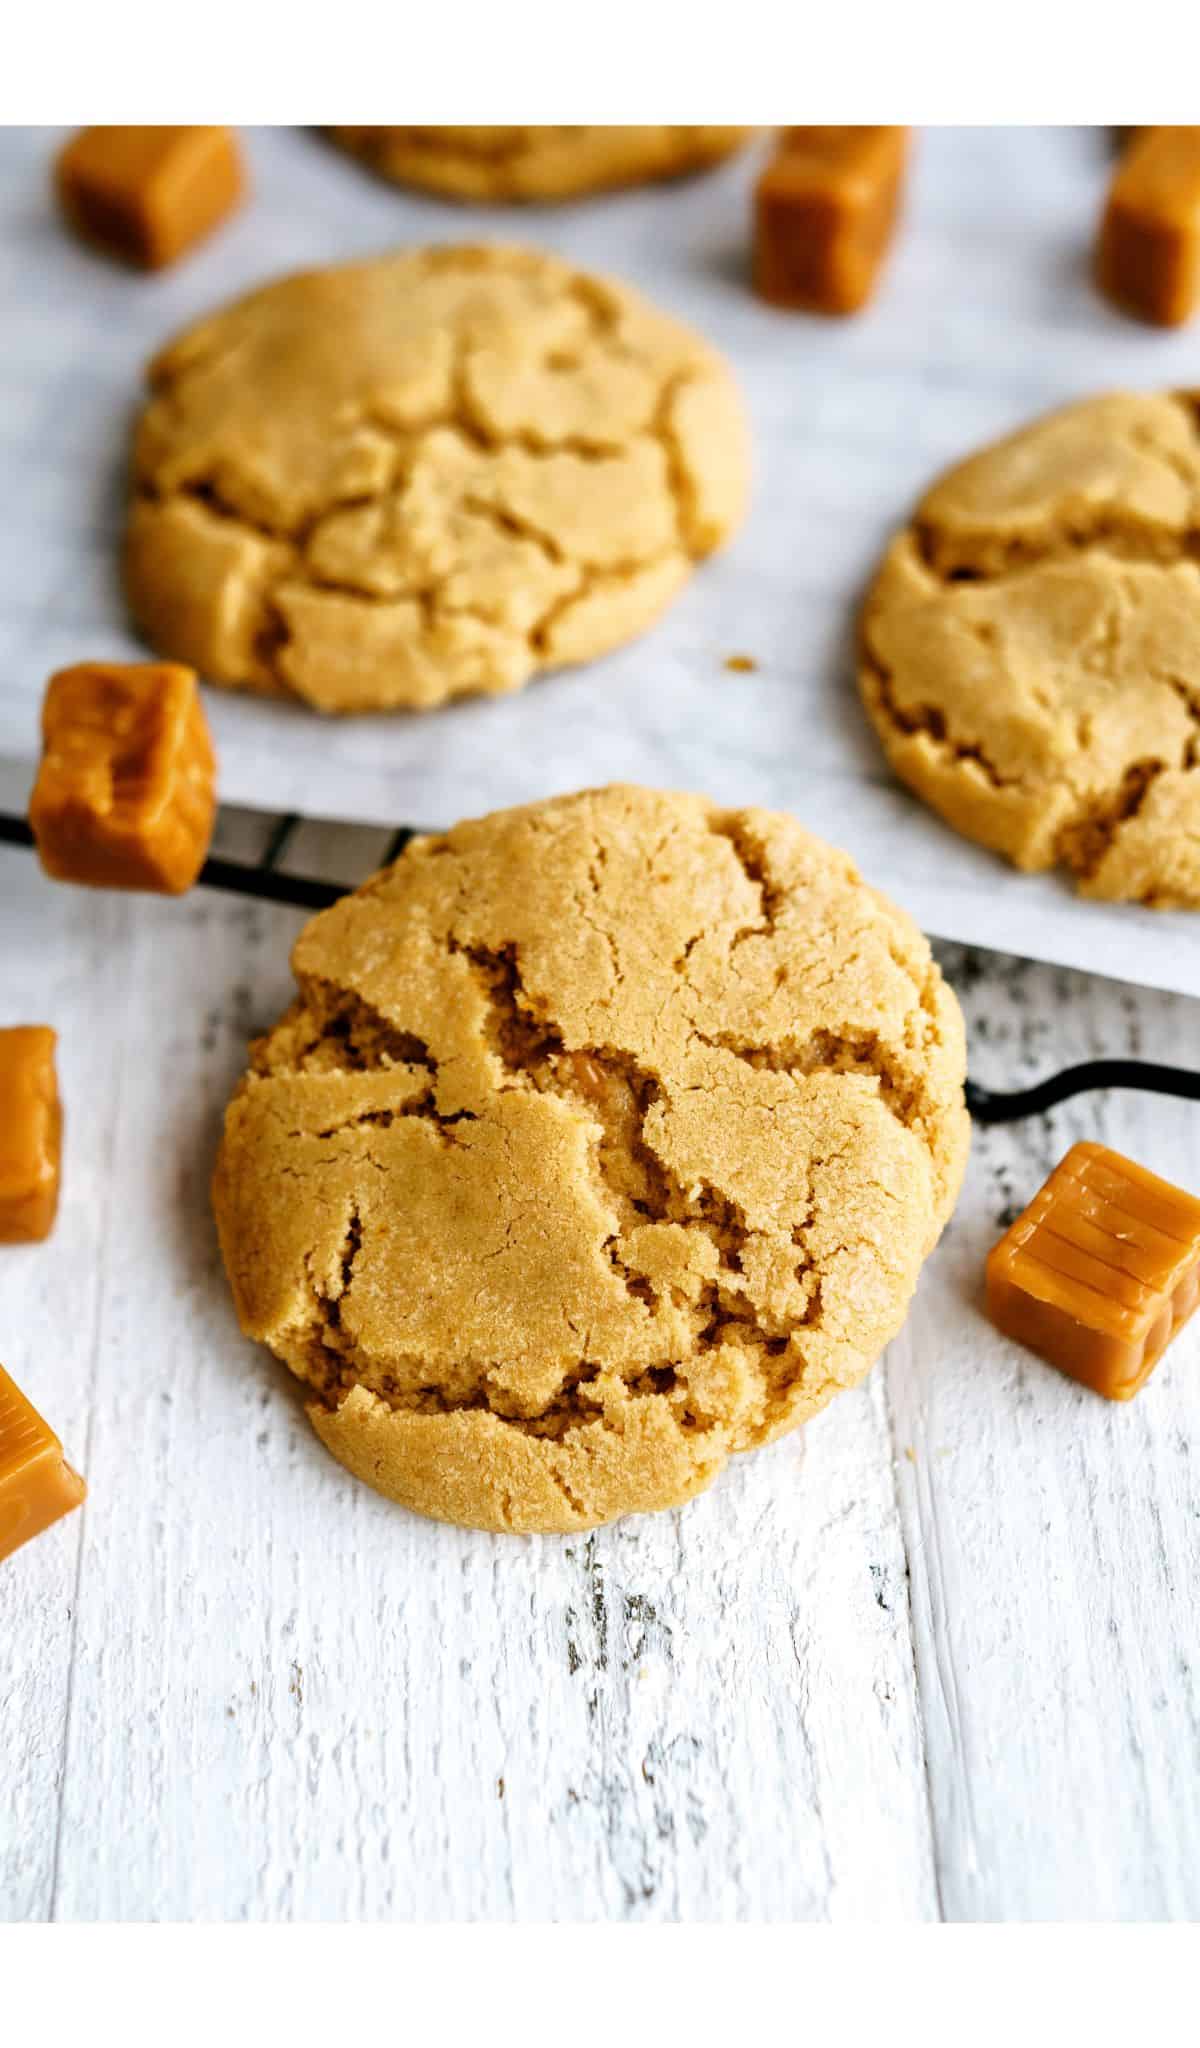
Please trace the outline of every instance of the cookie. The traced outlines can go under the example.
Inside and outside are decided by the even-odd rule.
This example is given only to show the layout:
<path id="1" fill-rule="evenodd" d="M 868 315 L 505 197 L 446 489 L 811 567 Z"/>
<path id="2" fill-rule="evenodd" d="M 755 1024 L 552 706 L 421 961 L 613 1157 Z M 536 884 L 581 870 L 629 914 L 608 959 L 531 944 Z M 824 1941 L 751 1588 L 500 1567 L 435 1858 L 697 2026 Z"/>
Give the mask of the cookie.
<path id="1" fill-rule="evenodd" d="M 860 1378 L 896 1330 L 959 1187 L 968 1141 L 961 1014 L 915 926 L 860 879 L 851 862 L 782 815 L 723 811 L 699 798 L 617 787 L 502 812 L 413 843 L 396 863 L 307 925 L 292 953 L 299 998 L 263 1040 L 228 1110 L 213 1191 L 222 1247 L 243 1329 L 269 1345 L 309 1387 L 311 1422 L 337 1459 L 379 1491 L 428 1516 L 494 1530 L 567 1531 L 682 1502 L 707 1485 L 730 1457 L 794 1427 Z"/>
<path id="2" fill-rule="evenodd" d="M 738 149 L 753 131 L 747 127 L 659 126 L 332 127 L 327 131 L 336 142 L 390 181 L 418 186 L 460 199 L 490 202 L 563 200 L 616 187 L 668 179 L 709 167 Z"/>
<path id="3" fill-rule="evenodd" d="M 430 707 L 466 693 L 515 691 L 540 671 L 604 654 L 644 630 L 743 516 L 748 476 L 747 423 L 730 371 L 706 343 L 623 286 L 583 274 L 544 254 L 503 246 L 421 250 L 284 278 L 218 313 L 170 344 L 150 367 L 152 394 L 137 430 L 124 578 L 133 613 L 152 646 L 225 685 L 294 696 L 324 712 Z"/>
<path id="4" fill-rule="evenodd" d="M 953 827 L 1029 871 L 1064 866 L 1086 896 L 1200 908 L 1200 394 L 1098 396 L 1044 417 L 951 470 L 926 493 L 910 526 L 893 541 L 867 599 L 862 620 L 861 694 L 894 770 Z"/>

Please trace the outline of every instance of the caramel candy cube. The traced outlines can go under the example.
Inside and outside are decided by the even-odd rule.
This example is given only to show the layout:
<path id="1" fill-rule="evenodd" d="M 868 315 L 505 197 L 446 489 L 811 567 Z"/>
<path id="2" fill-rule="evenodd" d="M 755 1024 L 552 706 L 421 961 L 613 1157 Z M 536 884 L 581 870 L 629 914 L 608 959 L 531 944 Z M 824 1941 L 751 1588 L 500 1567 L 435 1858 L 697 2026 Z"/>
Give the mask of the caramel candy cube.
<path id="1" fill-rule="evenodd" d="M 1111 1399 L 1128 1400 L 1139 1391 L 1170 1341 L 1200 1302 L 1200 1201 L 1096 1142 L 1073 1145 L 1029 1206 L 988 1255 L 986 1284 L 988 1313 L 997 1327 L 1063 1371 Z"/>
<path id="2" fill-rule="evenodd" d="M 55 1066 L 56 1033 L 47 1026 L 22 1026 L 0 1030 L 0 1243 L 35 1242 L 48 1237 L 54 1222 L 59 1194 L 62 1121 Z"/>
<path id="3" fill-rule="evenodd" d="M 7 1374 L 0 1367 L 0 1560 L 84 1501 L 87 1489 L 84 1481 L 66 1462 L 60 1442 Z"/>
<path id="4" fill-rule="evenodd" d="M 778 154 L 761 175 L 755 193 L 754 283 L 759 295 L 777 306 L 845 315 L 859 310 L 871 295 L 897 219 L 910 133 L 905 127 L 861 126 L 857 127 L 797 127 L 784 130 Z"/>
<path id="5" fill-rule="evenodd" d="M 43 869 L 56 879 L 104 887 L 180 893 L 192 885 L 205 859 L 215 817 L 215 758 L 193 670 L 173 664 L 115 665 L 88 662 L 56 673 L 49 681 L 43 707 L 43 754 L 28 809 Z"/>
<path id="6" fill-rule="evenodd" d="M 1174 325 L 1187 321 L 1200 301 L 1200 127 L 1157 127 L 1139 130 L 1121 157 L 1112 179 L 1100 233 L 1096 264 L 1100 287 L 1124 309 L 1153 324 Z"/>
<path id="7" fill-rule="evenodd" d="M 82 130 L 60 151 L 55 168 L 58 195 L 67 218 L 85 237 L 132 264 L 155 270 L 171 263 L 213 229 L 240 201 L 246 184 L 237 135 L 229 128 L 198 126 L 99 126 Z"/>

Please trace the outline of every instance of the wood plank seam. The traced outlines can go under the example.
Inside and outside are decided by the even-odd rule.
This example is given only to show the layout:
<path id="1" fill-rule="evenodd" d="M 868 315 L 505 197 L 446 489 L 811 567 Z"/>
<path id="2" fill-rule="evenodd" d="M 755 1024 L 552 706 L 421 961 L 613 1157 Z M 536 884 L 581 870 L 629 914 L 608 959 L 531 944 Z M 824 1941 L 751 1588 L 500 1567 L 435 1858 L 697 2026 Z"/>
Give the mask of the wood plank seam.
<path id="1" fill-rule="evenodd" d="M 105 1177 L 108 1197 L 99 1249 L 100 1280 L 97 1285 L 88 1371 L 87 1417 L 84 1437 L 82 1469 L 85 1477 L 89 1468 L 96 1408 L 96 1394 L 106 1301 L 105 1259 L 118 1203 L 112 1183 L 116 1157 L 128 1042 L 128 1032 L 122 1028 L 105 1145 Z M 57 1920 L 64 1811 L 79 1641 L 79 1616 L 89 1503 L 85 1501 L 76 1519 L 74 1568 L 67 1689 L 62 1734 L 50 1897 L 47 1918 L 51 1924 Z M 136 975 L 132 972 L 125 978 L 121 1020 L 124 1027 L 132 1006 Z M 132 935 L 132 917 L 128 912 L 122 917 L 127 941 Z"/>

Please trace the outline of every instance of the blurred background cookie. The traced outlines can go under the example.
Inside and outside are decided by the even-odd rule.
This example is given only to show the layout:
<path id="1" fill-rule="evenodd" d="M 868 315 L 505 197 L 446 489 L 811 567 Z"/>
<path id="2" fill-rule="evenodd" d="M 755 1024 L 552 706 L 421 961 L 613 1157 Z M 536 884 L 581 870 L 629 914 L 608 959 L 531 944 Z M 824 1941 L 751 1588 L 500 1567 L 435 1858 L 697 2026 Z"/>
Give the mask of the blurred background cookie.
<path id="1" fill-rule="evenodd" d="M 462 199 L 499 202 L 564 200 L 611 188 L 661 180 L 704 169 L 731 154 L 754 132 L 749 127 L 713 126 L 336 126 L 326 131 L 333 140 L 385 178 Z"/>
<path id="2" fill-rule="evenodd" d="M 932 487 L 885 557 L 863 611 L 860 680 L 866 707 L 895 771 L 956 829 L 1031 871 L 1063 864 L 1086 895 L 1158 905 L 1200 905 L 1200 394 L 1115 395 L 1086 400 L 1039 420 L 951 470 Z"/>
<path id="3" fill-rule="evenodd" d="M 749 446 L 742 403 L 726 363 L 691 330 L 657 312 L 637 293 L 530 250 L 499 246 L 428 249 L 282 279 L 216 314 L 169 345 L 150 366 L 151 397 L 137 432 L 125 568 L 130 606 L 152 645 L 222 684 L 295 696 L 324 711 L 428 707 L 465 693 L 514 691 L 541 670 L 598 656 L 640 633 L 743 517 Z"/>

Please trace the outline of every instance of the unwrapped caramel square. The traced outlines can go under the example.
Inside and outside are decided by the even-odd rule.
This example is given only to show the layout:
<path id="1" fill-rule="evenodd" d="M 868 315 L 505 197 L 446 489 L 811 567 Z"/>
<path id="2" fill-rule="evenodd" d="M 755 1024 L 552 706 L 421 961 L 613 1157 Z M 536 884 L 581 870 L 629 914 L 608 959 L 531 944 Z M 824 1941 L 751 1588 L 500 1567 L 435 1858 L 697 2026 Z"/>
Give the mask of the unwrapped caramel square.
<path id="1" fill-rule="evenodd" d="M 61 1443 L 5 1371 L 0 1367 L 0 1560 L 7 1556 L 82 1502 L 86 1495 L 86 1483 L 65 1461 Z"/>
<path id="2" fill-rule="evenodd" d="M 59 1195 L 62 1121 L 55 1066 L 56 1033 L 47 1026 L 35 1025 L 0 1029 L 0 1243 L 35 1242 L 48 1237 L 55 1219 Z"/>
<path id="3" fill-rule="evenodd" d="M 1200 1201 L 1097 1142 L 1080 1142 L 1071 1148 L 1025 1211 L 988 1255 L 986 1308 L 997 1327 L 1057 1367 L 1110 1399 L 1129 1400 L 1140 1390 L 1168 1344 L 1200 1302 Z"/>
<path id="4" fill-rule="evenodd" d="M 213 229 L 238 204 L 246 185 L 239 141 L 231 128 L 199 126 L 99 126 L 81 130 L 60 152 L 56 165 L 56 184 L 67 219 L 87 238 L 128 262 L 151 269 L 170 264 Z"/>
<path id="5" fill-rule="evenodd" d="M 1122 155 L 1112 179 L 1100 233 L 1096 259 L 1097 277 L 1102 289 L 1124 309 L 1151 323 L 1170 326 L 1187 321 L 1200 302 L 1200 127 L 1159 127 L 1139 129 Z"/>
<path id="6" fill-rule="evenodd" d="M 834 314 L 858 311 L 872 294 L 897 219 L 910 134 L 905 127 L 865 126 L 859 127 L 792 127 L 783 131 L 779 151 L 761 175 L 755 193 L 754 285 L 761 296 L 778 306 Z"/>
<path id="7" fill-rule="evenodd" d="M 105 887 L 180 893 L 192 885 L 205 859 L 215 817 L 215 759 L 195 675 L 190 669 L 169 663 L 121 664 L 84 663 L 53 675 L 43 705 L 43 752 L 28 812 L 42 866 L 56 879 Z"/>

